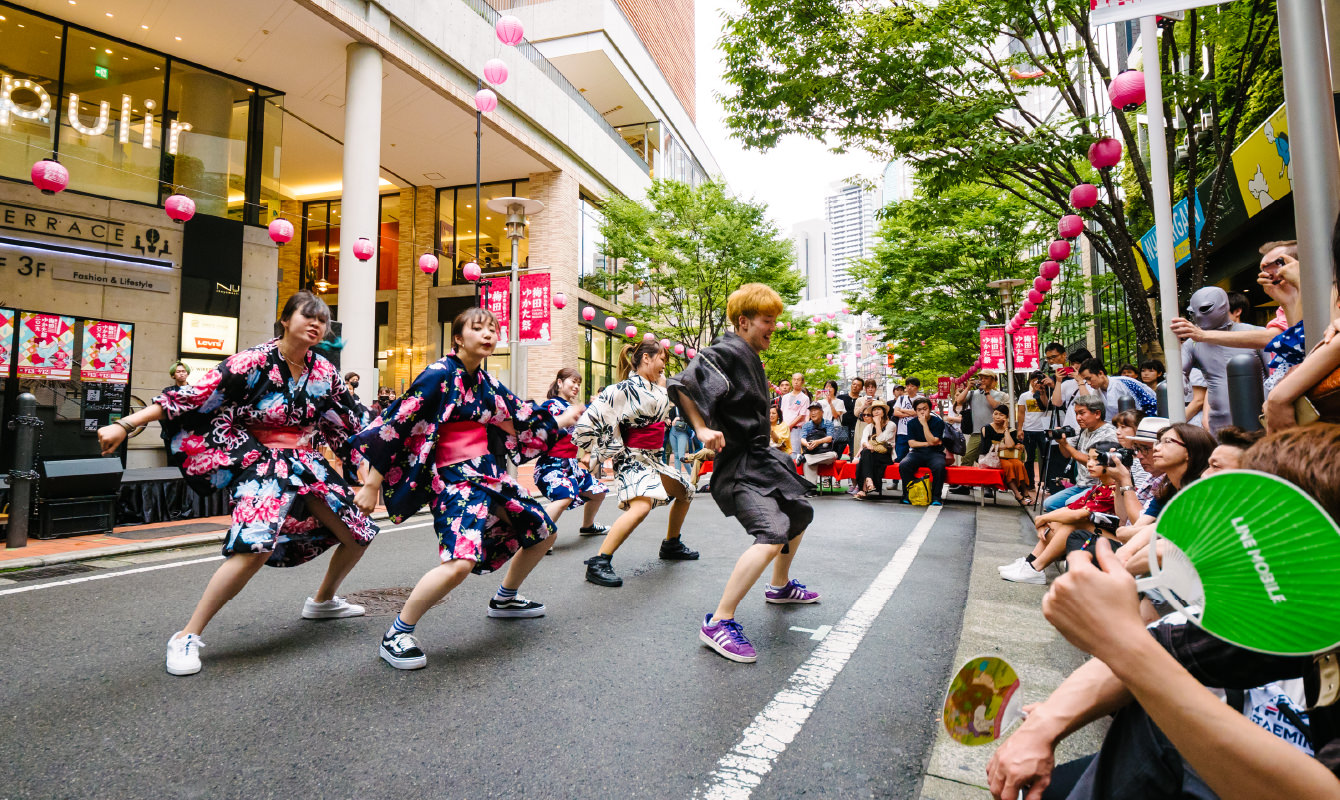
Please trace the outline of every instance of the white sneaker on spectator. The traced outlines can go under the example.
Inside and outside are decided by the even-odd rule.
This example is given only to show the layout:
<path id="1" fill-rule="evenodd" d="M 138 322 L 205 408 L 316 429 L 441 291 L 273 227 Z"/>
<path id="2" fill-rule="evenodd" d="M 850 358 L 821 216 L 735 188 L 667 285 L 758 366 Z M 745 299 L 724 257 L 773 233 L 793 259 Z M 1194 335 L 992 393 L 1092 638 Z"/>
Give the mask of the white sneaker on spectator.
<path id="1" fill-rule="evenodd" d="M 1005 565 L 998 566 L 998 571 L 1002 574 L 1015 571 L 1020 565 L 1026 563 L 1026 557 L 1020 557 L 1015 560 Z"/>
<path id="2" fill-rule="evenodd" d="M 1035 570 L 1030 564 L 1024 563 L 1009 572 L 1003 572 L 1000 577 L 1007 581 L 1025 583 L 1039 585 L 1046 585 L 1047 581 L 1046 577 L 1042 572 Z"/>

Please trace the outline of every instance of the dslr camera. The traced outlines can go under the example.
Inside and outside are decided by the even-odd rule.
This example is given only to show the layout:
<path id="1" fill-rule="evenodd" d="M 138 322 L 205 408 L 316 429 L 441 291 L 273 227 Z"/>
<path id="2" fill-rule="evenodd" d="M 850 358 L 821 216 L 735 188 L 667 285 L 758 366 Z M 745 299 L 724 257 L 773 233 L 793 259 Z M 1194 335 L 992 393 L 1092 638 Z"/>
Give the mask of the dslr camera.
<path id="1" fill-rule="evenodd" d="M 1103 467 L 1115 467 L 1118 462 L 1123 463 L 1128 470 L 1132 467 L 1135 457 L 1135 452 L 1133 449 L 1117 447 L 1097 454 L 1099 462 Z"/>
<path id="2" fill-rule="evenodd" d="M 1072 426 L 1061 426 L 1045 431 L 1046 438 L 1050 441 L 1058 441 L 1062 438 L 1073 438 L 1078 434 Z"/>

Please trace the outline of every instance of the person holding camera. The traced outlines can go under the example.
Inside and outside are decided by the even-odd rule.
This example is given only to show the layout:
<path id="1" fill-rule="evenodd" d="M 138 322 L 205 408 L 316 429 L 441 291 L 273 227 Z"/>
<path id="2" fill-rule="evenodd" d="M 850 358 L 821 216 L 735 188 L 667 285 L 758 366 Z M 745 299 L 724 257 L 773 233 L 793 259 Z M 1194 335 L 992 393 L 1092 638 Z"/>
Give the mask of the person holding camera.
<path id="1" fill-rule="evenodd" d="M 1008 396 L 1003 392 L 996 390 L 996 375 L 985 372 L 978 378 L 974 378 L 955 398 L 955 402 L 966 407 L 969 411 L 970 426 L 963 426 L 975 430 L 990 424 L 992 409 L 1004 405 L 1008 409 Z M 980 432 L 974 432 L 968 437 L 963 460 L 963 466 L 975 466 L 980 454 L 983 450 L 983 441 Z"/>
<path id="2" fill-rule="evenodd" d="M 1077 396 L 1073 403 L 1073 411 L 1079 431 L 1064 425 L 1048 432 L 1048 436 L 1057 447 L 1061 456 L 1075 460 L 1078 465 L 1088 461 L 1087 452 L 1097 443 L 1106 441 L 1115 445 L 1117 441 L 1117 432 L 1114 426 L 1105 421 L 1106 403 L 1100 396 L 1094 395 Z M 1050 512 L 1060 509 L 1076 495 L 1090 488 L 1098 482 L 1086 472 L 1075 475 L 1075 485 L 1052 494 L 1044 503 L 1044 511 Z"/>

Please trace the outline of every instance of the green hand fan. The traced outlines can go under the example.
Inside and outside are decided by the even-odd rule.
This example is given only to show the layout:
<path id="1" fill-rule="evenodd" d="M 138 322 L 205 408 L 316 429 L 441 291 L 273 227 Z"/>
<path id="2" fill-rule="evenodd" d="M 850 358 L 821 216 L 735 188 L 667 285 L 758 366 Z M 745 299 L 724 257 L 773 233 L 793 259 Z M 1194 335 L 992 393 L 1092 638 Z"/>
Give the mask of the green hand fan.
<path id="1" fill-rule="evenodd" d="M 1177 493 L 1160 514 L 1149 546 L 1152 554 L 1162 541 L 1162 565 L 1150 558 L 1151 577 L 1136 582 L 1140 590 L 1157 589 L 1194 623 L 1226 642 L 1260 652 L 1283 655 L 1311 655 L 1340 646 L 1340 614 L 1336 613 L 1335 598 L 1340 582 L 1340 529 L 1316 501 L 1293 484 L 1270 474 L 1245 470 L 1225 472 L 1194 482 Z"/>
<path id="2" fill-rule="evenodd" d="M 956 673 L 947 690 L 943 713 L 943 722 L 950 737 L 963 744 L 975 746 L 992 742 L 998 739 L 1016 722 L 1024 719 L 1019 694 L 1020 682 L 1013 667 L 1001 658 L 992 656 L 980 656 L 970 660 Z"/>

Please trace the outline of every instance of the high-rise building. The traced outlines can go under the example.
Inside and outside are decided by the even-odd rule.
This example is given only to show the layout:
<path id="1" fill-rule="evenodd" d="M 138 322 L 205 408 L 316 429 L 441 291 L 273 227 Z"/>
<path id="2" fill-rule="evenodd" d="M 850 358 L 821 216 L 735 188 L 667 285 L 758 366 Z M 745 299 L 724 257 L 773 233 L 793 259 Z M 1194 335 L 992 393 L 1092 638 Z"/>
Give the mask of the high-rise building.
<path id="1" fill-rule="evenodd" d="M 792 229 L 792 238 L 795 251 L 797 271 L 805 278 L 806 284 L 801 296 L 803 300 L 816 300 L 829 296 L 830 290 L 829 228 L 825 220 L 816 218 L 795 224 Z"/>
<path id="2" fill-rule="evenodd" d="M 836 184 L 835 193 L 825 198 L 826 219 L 830 230 L 829 248 L 830 278 L 829 294 L 841 295 L 851 289 L 856 282 L 849 271 L 854 262 L 872 255 L 875 226 L 875 213 L 879 197 L 875 191 L 851 184 Z"/>
<path id="3" fill-rule="evenodd" d="M 887 164 L 883 175 L 882 198 L 881 202 L 884 206 L 909 199 L 913 196 L 915 189 L 914 180 L 915 172 L 911 164 L 901 159 L 894 159 Z"/>

